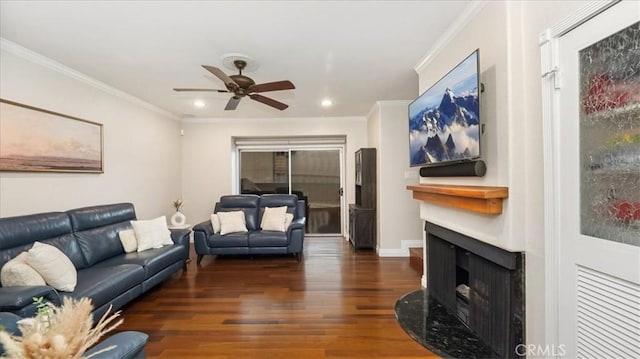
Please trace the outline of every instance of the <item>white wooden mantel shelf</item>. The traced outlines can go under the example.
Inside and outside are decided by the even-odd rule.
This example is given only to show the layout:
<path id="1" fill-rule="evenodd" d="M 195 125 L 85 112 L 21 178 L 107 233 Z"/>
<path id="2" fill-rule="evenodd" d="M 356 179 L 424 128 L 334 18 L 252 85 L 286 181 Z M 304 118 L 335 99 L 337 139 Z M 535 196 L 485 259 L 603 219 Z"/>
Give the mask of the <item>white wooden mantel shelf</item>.
<path id="1" fill-rule="evenodd" d="M 458 185 L 432 184 L 408 185 L 407 189 L 413 191 L 413 198 L 419 200 L 440 205 L 452 207 L 480 213 L 497 215 L 502 213 L 503 209 L 503 199 L 508 198 L 508 187 L 468 186 Z"/>

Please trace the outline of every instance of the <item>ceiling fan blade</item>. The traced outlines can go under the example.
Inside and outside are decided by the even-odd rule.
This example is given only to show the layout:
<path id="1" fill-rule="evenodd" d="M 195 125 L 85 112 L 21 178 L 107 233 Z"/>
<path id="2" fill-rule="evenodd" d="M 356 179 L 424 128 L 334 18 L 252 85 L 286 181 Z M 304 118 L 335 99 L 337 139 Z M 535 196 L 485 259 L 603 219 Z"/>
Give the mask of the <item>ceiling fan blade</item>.
<path id="1" fill-rule="evenodd" d="M 177 92 L 214 92 L 227 93 L 230 92 L 226 90 L 214 89 L 210 89 L 190 88 L 174 88 L 173 90 Z"/>
<path id="2" fill-rule="evenodd" d="M 295 89 L 294 85 L 291 81 L 285 80 L 286 81 L 281 81 L 259 84 L 251 85 L 249 88 L 250 91 L 257 92 L 264 92 L 271 91 L 284 90 Z"/>
<path id="3" fill-rule="evenodd" d="M 273 99 L 257 94 L 253 94 L 248 96 L 254 100 L 281 110 L 284 110 L 289 107 L 289 106 L 283 103 Z"/>
<path id="4" fill-rule="evenodd" d="M 224 110 L 235 110 L 237 107 L 241 99 L 241 97 L 234 96 L 230 98 Z"/>
<path id="5" fill-rule="evenodd" d="M 234 87 L 238 87 L 238 84 L 230 77 L 217 67 L 205 65 L 201 66 L 217 77 L 225 83 L 225 85 L 226 85 Z"/>

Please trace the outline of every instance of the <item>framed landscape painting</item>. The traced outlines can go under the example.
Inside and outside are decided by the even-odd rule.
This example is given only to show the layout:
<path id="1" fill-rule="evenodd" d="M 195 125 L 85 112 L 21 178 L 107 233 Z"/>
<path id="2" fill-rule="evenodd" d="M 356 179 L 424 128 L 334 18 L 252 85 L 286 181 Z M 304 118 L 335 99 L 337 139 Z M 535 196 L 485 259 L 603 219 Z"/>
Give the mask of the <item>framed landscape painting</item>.
<path id="1" fill-rule="evenodd" d="M 31 172 L 70 172 L 103 173 L 103 126 L 97 123 L 26 105 L 6 100 L 0 98 L 0 171 Z"/>

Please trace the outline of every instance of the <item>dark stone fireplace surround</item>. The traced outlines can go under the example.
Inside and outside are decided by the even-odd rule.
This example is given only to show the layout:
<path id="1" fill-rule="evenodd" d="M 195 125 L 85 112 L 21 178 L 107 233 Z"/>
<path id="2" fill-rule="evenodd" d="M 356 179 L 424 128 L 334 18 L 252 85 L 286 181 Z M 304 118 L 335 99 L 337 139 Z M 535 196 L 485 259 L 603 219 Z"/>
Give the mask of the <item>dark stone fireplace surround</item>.
<path id="1" fill-rule="evenodd" d="M 427 289 L 411 293 L 399 300 L 396 305 L 396 316 L 401 326 L 416 340 L 437 354 L 447 357 L 494 357 L 505 358 L 516 357 L 516 346 L 524 343 L 525 326 L 524 285 L 524 252 L 510 252 L 426 221 Z"/>

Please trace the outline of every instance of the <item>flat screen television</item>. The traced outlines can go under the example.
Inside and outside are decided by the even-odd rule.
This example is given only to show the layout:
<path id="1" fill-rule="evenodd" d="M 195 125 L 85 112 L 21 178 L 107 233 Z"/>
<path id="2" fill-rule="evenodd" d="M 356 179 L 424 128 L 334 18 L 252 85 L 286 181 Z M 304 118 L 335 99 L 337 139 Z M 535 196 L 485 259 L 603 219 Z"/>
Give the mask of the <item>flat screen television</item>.
<path id="1" fill-rule="evenodd" d="M 456 66 L 409 105 L 408 113 L 409 119 L 410 167 L 443 165 L 448 163 L 469 161 L 480 157 L 480 111 L 479 90 L 480 86 L 479 73 L 479 49 L 476 50 Z"/>

